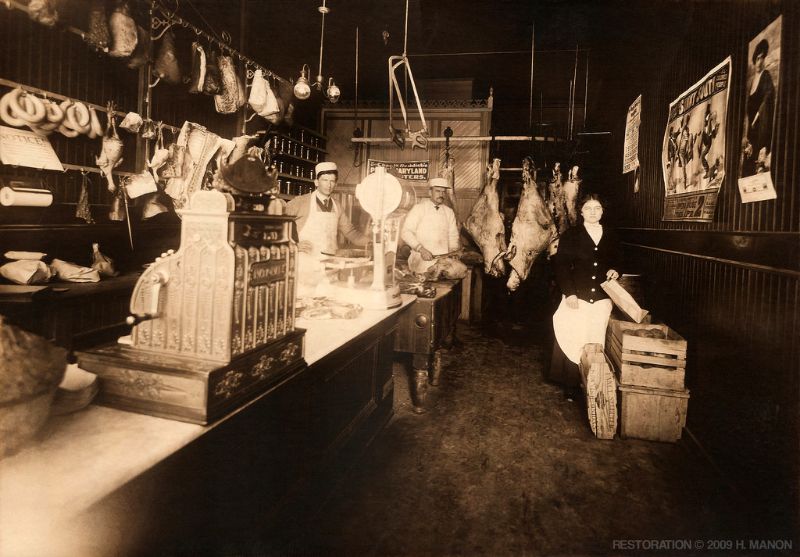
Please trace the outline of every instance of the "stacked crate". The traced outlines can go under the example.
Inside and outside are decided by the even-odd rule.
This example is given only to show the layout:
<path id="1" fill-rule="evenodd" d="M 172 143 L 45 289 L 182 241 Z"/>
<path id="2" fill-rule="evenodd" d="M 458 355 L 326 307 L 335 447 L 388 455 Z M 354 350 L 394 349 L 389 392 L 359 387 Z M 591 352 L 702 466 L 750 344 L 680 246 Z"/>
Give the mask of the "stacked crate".
<path id="1" fill-rule="evenodd" d="M 686 421 L 689 392 L 684 386 L 687 342 L 677 333 L 664 324 L 643 323 L 639 324 L 611 318 L 609 322 L 606 339 L 606 352 L 617 371 L 621 402 L 621 436 L 660 441 L 678 441 Z"/>

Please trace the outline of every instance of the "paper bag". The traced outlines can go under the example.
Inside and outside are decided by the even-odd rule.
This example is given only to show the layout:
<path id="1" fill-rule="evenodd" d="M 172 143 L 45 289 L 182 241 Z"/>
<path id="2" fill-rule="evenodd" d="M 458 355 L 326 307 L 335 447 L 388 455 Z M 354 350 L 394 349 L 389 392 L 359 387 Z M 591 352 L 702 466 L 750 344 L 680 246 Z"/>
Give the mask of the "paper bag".
<path id="1" fill-rule="evenodd" d="M 51 268 L 55 273 L 57 278 L 61 281 L 82 283 L 89 282 L 100 282 L 100 276 L 97 270 L 90 268 L 78 265 L 58 259 L 54 259 L 51 264 Z"/>
<path id="2" fill-rule="evenodd" d="M 631 295 L 619 284 L 617 280 L 602 282 L 601 286 L 615 305 L 637 323 L 641 323 L 644 318 L 649 312 L 641 308 Z"/>

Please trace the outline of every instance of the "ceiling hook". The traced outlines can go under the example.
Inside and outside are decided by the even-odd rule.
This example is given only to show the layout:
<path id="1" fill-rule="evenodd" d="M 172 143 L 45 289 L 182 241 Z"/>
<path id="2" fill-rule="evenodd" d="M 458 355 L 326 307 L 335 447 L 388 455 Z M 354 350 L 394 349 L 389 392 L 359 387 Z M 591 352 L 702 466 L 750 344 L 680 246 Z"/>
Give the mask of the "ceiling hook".
<path id="1" fill-rule="evenodd" d="M 152 36 L 151 40 L 153 41 L 160 40 L 169 28 L 173 25 L 174 25 L 174 22 L 164 22 L 165 27 L 164 28 L 158 35 L 154 36 Z M 156 27 L 155 19 L 154 20 L 154 29 L 158 27 Z"/>

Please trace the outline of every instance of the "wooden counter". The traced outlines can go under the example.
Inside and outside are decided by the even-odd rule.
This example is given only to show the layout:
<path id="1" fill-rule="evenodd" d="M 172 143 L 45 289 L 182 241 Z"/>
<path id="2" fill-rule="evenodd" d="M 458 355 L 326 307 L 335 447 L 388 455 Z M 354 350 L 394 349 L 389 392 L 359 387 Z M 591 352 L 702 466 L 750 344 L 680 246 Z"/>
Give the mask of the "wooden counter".
<path id="1" fill-rule="evenodd" d="M 397 319 L 414 298 L 403 296 L 403 307 L 385 311 L 365 311 L 356 320 L 298 321 L 298 327 L 306 328 L 307 366 L 224 419 L 205 427 L 92 405 L 79 413 L 51 419 L 37 441 L 15 456 L 0 460 L 0 556 L 166 554 L 234 553 L 246 543 L 262 543 L 266 554 L 288 542 L 340 475 L 386 423 L 392 414 L 392 356 Z"/>

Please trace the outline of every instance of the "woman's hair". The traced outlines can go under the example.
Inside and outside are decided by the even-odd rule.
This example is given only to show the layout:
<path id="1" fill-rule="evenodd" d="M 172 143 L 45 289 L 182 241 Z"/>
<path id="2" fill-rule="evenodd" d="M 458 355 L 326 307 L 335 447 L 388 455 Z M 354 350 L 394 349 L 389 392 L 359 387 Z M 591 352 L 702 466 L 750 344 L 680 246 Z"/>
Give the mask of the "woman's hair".
<path id="1" fill-rule="evenodd" d="M 756 46 L 753 52 L 752 59 L 752 63 L 755 64 L 755 60 L 759 55 L 763 55 L 765 58 L 768 53 L 769 49 L 769 44 L 766 39 L 762 39 Z"/>
<path id="2" fill-rule="evenodd" d="M 582 209 L 584 205 L 590 201 L 594 201 L 599 202 L 601 206 L 605 208 L 605 205 L 600 195 L 596 193 L 590 193 L 583 196 L 580 200 L 578 204 L 578 210 Z"/>

